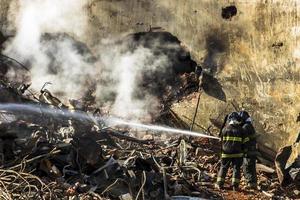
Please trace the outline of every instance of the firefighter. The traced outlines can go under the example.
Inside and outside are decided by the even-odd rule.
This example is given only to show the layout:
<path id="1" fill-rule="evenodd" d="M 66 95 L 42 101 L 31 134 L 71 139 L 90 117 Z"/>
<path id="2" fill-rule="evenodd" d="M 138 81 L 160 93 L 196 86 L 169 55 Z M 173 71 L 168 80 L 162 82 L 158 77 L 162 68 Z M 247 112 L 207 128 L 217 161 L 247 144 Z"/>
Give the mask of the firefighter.
<path id="1" fill-rule="evenodd" d="M 240 117 L 241 115 L 243 125 L 242 127 L 244 131 L 245 135 L 247 135 L 246 139 L 245 140 L 247 144 L 247 151 L 245 154 L 243 161 L 243 171 L 247 184 L 247 188 L 252 189 L 256 189 L 257 187 L 256 163 L 257 150 L 256 145 L 256 139 L 255 130 L 252 124 L 252 121 L 249 114 L 246 111 L 243 111 L 239 112 Z"/>
<path id="2" fill-rule="evenodd" d="M 215 186 L 218 189 L 223 189 L 224 184 L 227 172 L 231 164 L 233 169 L 232 184 L 233 190 L 238 190 L 240 179 L 241 174 L 240 169 L 242 165 L 243 161 L 243 157 L 244 145 L 243 145 L 245 138 L 241 124 L 242 120 L 240 116 L 237 112 L 232 112 L 228 117 L 228 122 L 223 129 L 221 133 L 222 148 L 221 157 L 221 164 L 220 169 L 218 173 L 217 182 Z"/>

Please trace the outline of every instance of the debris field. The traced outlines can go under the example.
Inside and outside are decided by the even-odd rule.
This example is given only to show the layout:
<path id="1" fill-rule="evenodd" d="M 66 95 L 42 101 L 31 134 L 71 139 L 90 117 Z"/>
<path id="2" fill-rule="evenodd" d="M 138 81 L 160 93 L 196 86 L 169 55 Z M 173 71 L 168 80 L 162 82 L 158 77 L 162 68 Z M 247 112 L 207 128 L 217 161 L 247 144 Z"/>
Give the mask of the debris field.
<path id="1" fill-rule="evenodd" d="M 250 191 L 243 189 L 239 192 L 232 192 L 228 186 L 225 190 L 219 191 L 214 189 L 219 162 L 220 142 L 216 140 L 183 136 L 159 134 L 146 130 L 139 130 L 128 127 L 110 127 L 105 124 L 96 108 L 91 107 L 85 110 L 70 108 L 64 105 L 46 89 L 42 90 L 38 97 L 31 93 L 23 93 L 29 86 L 25 85 L 15 88 L 4 79 L 1 82 L 1 103 L 0 150 L 1 154 L 0 183 L 0 190 L 1 199 L 118 199 L 122 200 L 139 199 L 198 199 L 295 199 L 300 196 L 297 186 L 293 184 L 285 188 L 280 187 L 273 164 L 260 162 L 257 167 L 259 182 L 258 191 Z M 188 127 L 167 106 L 155 122 L 182 129 Z M 180 86 L 182 95 L 192 98 L 196 94 L 192 92 L 198 87 L 192 73 L 181 75 L 184 86 Z M 189 89 L 191 96 L 184 92 Z"/>

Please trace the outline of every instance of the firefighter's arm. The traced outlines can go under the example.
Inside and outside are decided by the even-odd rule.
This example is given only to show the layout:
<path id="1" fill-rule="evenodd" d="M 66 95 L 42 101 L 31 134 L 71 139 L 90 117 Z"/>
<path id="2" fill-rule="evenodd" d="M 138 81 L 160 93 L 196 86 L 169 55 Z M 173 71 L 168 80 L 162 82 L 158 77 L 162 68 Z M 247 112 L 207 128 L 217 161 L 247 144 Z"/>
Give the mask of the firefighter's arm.
<path id="1" fill-rule="evenodd" d="M 228 115 L 225 116 L 225 117 L 222 125 L 219 133 L 219 137 L 222 137 L 224 128 L 226 124 L 228 117 Z"/>
<path id="2" fill-rule="evenodd" d="M 242 129 L 242 142 L 243 150 L 244 154 L 247 154 L 248 153 L 250 138 L 249 139 L 249 134 L 248 130 L 244 127 Z"/>
<path id="3" fill-rule="evenodd" d="M 223 136 L 226 135 L 227 129 L 226 127 L 225 127 L 221 129 L 219 135 L 219 136 L 221 139 L 222 141 Z"/>

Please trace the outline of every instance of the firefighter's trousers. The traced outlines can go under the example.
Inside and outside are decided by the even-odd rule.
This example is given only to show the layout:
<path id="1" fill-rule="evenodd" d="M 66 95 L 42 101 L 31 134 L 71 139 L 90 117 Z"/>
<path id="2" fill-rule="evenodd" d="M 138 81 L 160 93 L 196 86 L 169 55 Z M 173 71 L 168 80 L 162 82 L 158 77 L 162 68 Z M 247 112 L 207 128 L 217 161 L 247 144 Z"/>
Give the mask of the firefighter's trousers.
<path id="1" fill-rule="evenodd" d="M 250 156 L 252 157 L 245 157 L 243 163 L 243 172 L 246 180 L 249 186 L 254 187 L 257 185 L 257 181 L 256 166 L 256 157 L 254 156 Z"/>
<path id="2" fill-rule="evenodd" d="M 221 164 L 220 169 L 218 173 L 217 183 L 219 186 L 223 186 L 225 181 L 226 175 L 230 166 L 231 164 L 233 169 L 232 182 L 232 186 L 237 187 L 239 186 L 241 175 L 241 167 L 243 163 L 243 158 L 241 157 L 237 158 L 221 158 Z"/>

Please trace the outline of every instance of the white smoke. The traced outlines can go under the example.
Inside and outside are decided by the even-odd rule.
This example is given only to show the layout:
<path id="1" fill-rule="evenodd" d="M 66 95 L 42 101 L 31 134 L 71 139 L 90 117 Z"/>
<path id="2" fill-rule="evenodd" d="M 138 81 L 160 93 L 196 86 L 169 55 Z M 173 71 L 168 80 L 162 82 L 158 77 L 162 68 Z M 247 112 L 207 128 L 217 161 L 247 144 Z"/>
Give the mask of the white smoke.
<path id="1" fill-rule="evenodd" d="M 115 86 L 111 85 L 107 88 L 103 88 L 103 86 L 99 85 L 97 96 L 101 97 L 102 90 L 113 89 L 116 91 L 116 98 L 112 110 L 113 114 L 117 115 L 121 117 L 127 117 L 129 112 L 133 119 L 140 117 L 144 118 L 148 115 L 150 110 L 157 110 L 158 104 L 158 100 L 154 96 L 148 95 L 141 98 L 135 98 L 136 92 L 139 88 L 137 84 L 142 79 L 142 75 L 145 71 L 151 71 L 160 70 L 162 74 L 167 68 L 168 64 L 168 60 L 166 56 L 161 56 L 157 57 L 148 49 L 143 47 L 139 47 L 135 50 L 133 52 L 129 51 L 125 52 L 126 53 L 120 51 L 121 47 L 117 46 L 113 54 L 103 52 L 102 60 L 105 67 L 110 67 L 112 70 L 110 74 L 114 78 Z"/>
<path id="2" fill-rule="evenodd" d="M 42 35 L 45 33 L 62 33 L 66 32 L 78 37 L 84 34 L 87 21 L 87 17 L 84 13 L 84 7 L 88 1 L 78 0 L 21 0 L 12 2 L 11 4 L 9 12 L 10 29 L 16 28 L 16 35 L 6 48 L 5 53 L 22 61 L 30 61 L 31 65 L 32 82 L 33 88 L 39 90 L 46 81 L 56 83 L 54 90 L 58 90 L 58 88 L 64 85 L 65 89 L 70 89 L 66 82 L 70 79 L 75 78 L 74 75 L 88 72 L 88 70 L 81 72 L 79 68 L 84 69 L 87 65 L 70 44 L 70 41 L 59 41 L 57 49 L 61 50 L 55 54 L 56 58 L 61 61 L 62 75 L 65 79 L 63 81 L 59 78 L 48 73 L 48 67 L 51 62 L 50 58 L 47 55 L 47 51 L 51 51 L 54 45 L 42 43 Z M 66 73 L 68 70 L 68 76 Z"/>
<path id="3" fill-rule="evenodd" d="M 111 107 L 110 112 L 115 115 L 127 118 L 136 119 L 148 117 L 153 112 L 158 109 L 159 103 L 156 97 L 144 92 L 142 96 L 137 95 L 139 88 L 138 84 L 144 72 L 159 70 L 163 71 L 167 69 L 168 65 L 168 60 L 166 56 L 157 56 L 147 48 L 139 47 L 134 50 L 128 50 L 129 43 L 117 44 L 109 40 L 98 45 L 98 52 L 93 52 L 96 60 L 93 62 L 89 62 L 91 55 L 79 51 L 74 41 L 85 36 L 88 22 L 88 14 L 86 8 L 89 0 L 16 0 L 11 3 L 9 14 L 10 29 L 15 31 L 16 35 L 6 46 L 5 53 L 21 61 L 30 63 L 31 69 L 31 74 L 32 88 L 38 91 L 46 81 L 53 83 L 50 89 L 54 94 L 60 94 L 59 98 L 69 99 L 74 98 L 79 99 L 88 89 L 92 83 L 96 83 L 95 92 L 97 103 L 101 105 L 107 104 Z M 52 34 L 48 40 L 45 34 Z M 65 33 L 70 36 L 65 37 Z"/>

